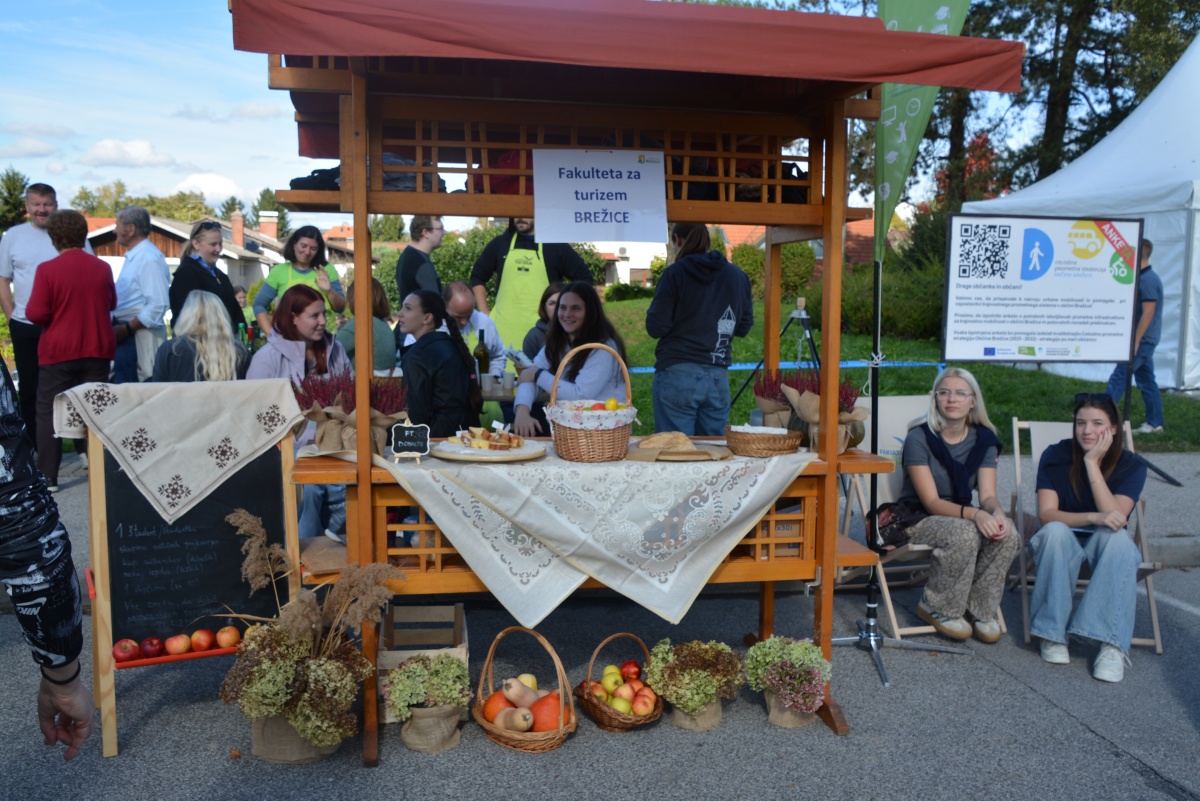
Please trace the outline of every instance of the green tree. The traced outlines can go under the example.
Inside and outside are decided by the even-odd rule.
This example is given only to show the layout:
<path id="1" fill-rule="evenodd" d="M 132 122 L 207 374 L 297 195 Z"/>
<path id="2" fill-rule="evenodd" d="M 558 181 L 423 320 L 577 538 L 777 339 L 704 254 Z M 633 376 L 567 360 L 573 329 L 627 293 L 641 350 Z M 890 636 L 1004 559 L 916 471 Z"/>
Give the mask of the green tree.
<path id="1" fill-rule="evenodd" d="M 241 201 L 235 196 L 229 196 L 223 203 L 218 213 L 219 218 L 223 220 L 230 220 L 235 212 L 239 212 L 243 211 L 243 206 Z"/>
<path id="2" fill-rule="evenodd" d="M 372 242 L 398 242 L 409 241 L 409 237 L 405 232 L 405 225 L 403 217 L 399 215 L 372 215 L 369 220 Z"/>
<path id="3" fill-rule="evenodd" d="M 252 227 L 257 228 L 259 224 L 259 215 L 261 211 L 278 211 L 278 219 L 277 238 L 282 241 L 290 235 L 291 229 L 287 209 L 277 200 L 273 191 L 268 188 L 263 188 L 252 206 L 247 222 Z"/>
<path id="4" fill-rule="evenodd" d="M 656 286 L 667 266 L 667 261 L 665 256 L 661 255 L 656 255 L 652 258 L 649 266 L 652 282 Z"/>
<path id="5" fill-rule="evenodd" d="M 576 251 L 587 265 L 592 276 L 594 284 L 598 286 L 605 283 L 607 262 L 599 251 L 590 243 L 571 243 L 571 247 Z"/>
<path id="6" fill-rule="evenodd" d="M 105 217 L 114 217 L 119 210 L 136 202 L 128 193 L 126 184 L 120 178 L 92 189 L 83 186 L 71 201 L 72 207 L 90 216 Z"/>
<path id="7" fill-rule="evenodd" d="M 23 223 L 26 217 L 24 194 L 29 182 L 28 177 L 10 165 L 0 176 L 0 232 L 5 231 L 14 226 Z"/>
<path id="8" fill-rule="evenodd" d="M 461 234 L 447 234 L 440 248 L 433 251 L 431 258 L 443 286 L 455 280 L 469 281 L 471 270 L 484 248 L 491 240 L 505 231 L 505 226 L 482 226 L 478 225 Z M 494 275 L 488 286 L 488 298 L 489 306 L 494 303 L 496 281 Z"/>
<path id="9" fill-rule="evenodd" d="M 782 247 L 782 255 L 781 292 L 783 297 L 789 298 L 804 294 L 812 278 L 815 267 L 815 253 L 808 242 L 788 243 Z M 765 253 L 763 249 L 749 244 L 741 244 L 732 250 L 732 261 L 745 272 L 750 280 L 754 297 L 761 299 L 764 295 L 764 269 Z"/>
<path id="10" fill-rule="evenodd" d="M 393 314 L 398 310 L 403 300 L 399 296 L 396 278 L 396 269 L 401 251 L 391 247 L 375 245 L 372 249 L 373 257 L 378 259 L 378 264 L 374 266 L 373 276 L 380 281 L 388 298 Z"/>
<path id="11" fill-rule="evenodd" d="M 205 216 L 216 216 L 215 210 L 205 202 L 203 195 L 198 192 L 180 192 L 168 197 L 149 196 L 130 199 L 132 204 L 143 206 L 151 215 L 174 220 L 191 222 Z"/>

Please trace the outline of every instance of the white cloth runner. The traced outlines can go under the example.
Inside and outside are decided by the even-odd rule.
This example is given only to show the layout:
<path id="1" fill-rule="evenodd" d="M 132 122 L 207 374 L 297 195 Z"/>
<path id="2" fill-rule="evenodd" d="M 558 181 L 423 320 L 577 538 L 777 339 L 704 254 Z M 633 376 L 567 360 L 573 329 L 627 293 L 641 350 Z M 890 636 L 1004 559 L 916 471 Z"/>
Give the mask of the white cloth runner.
<path id="1" fill-rule="evenodd" d="M 523 626 L 534 627 L 590 575 L 672 623 L 679 623 L 720 562 L 756 524 L 815 454 L 800 453 L 767 459 L 732 458 L 720 461 L 575 463 L 558 458 L 548 443 L 546 456 L 537 460 L 499 464 L 450 463 L 430 457 L 418 465 L 406 460 L 398 465 L 377 457 L 376 463 L 387 468 L 434 520 L 477 575 Z"/>
<path id="2" fill-rule="evenodd" d="M 249 381 L 177 383 L 83 384 L 58 395 L 54 401 L 54 426 L 57 437 L 85 438 L 88 429 L 94 431 L 148 501 L 169 524 L 182 516 L 246 464 L 280 441 L 302 417 L 288 379 Z"/>

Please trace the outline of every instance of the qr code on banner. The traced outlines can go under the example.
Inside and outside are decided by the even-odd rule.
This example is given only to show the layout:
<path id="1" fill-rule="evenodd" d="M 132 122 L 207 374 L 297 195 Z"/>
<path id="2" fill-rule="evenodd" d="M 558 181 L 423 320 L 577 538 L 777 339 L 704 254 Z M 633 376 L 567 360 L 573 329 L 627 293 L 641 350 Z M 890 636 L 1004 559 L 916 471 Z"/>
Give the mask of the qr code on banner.
<path id="1" fill-rule="evenodd" d="M 958 278 L 1005 278 L 1008 265 L 1011 225 L 975 224 L 960 224 L 960 247 L 958 269 Z"/>

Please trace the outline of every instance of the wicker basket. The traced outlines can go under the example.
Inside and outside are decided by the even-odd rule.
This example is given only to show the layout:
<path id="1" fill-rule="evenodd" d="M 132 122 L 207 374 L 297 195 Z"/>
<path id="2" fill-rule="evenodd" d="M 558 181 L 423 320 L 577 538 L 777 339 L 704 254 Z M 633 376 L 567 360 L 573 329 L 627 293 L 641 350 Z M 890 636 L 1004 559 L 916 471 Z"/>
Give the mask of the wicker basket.
<path id="1" fill-rule="evenodd" d="M 562 459 L 577 462 L 600 462 L 621 460 L 627 456 L 632 423 L 609 429 L 595 430 L 570 427 L 562 422 L 552 420 L 552 437 L 556 451 Z M 588 343 L 572 349 L 561 360 L 557 369 L 550 395 L 550 408 L 557 404 L 556 395 L 559 381 L 570 359 L 579 352 L 591 349 L 599 349 L 607 351 L 615 358 L 623 373 L 626 395 L 625 405 L 630 408 L 632 402 L 630 378 L 624 362 L 616 351 L 603 343 Z M 609 412 L 595 412 L 595 414 L 612 414 Z"/>
<path id="2" fill-rule="evenodd" d="M 589 714 L 599 728 L 614 732 L 625 732 L 657 721 L 662 715 L 664 703 L 661 697 L 657 695 L 653 711 L 644 717 L 620 712 L 601 701 L 587 689 L 587 682 L 591 680 L 592 672 L 597 656 L 606 645 L 618 638 L 629 638 L 635 641 L 645 655 L 645 660 L 649 662 L 650 654 L 643 641 L 632 633 L 618 633 L 612 635 L 599 644 L 595 650 L 589 663 L 584 685 L 575 689 L 575 694 L 584 710 Z"/>
<path id="3" fill-rule="evenodd" d="M 725 431 L 727 446 L 736 456 L 767 457 L 795 453 L 804 441 L 804 434 L 798 431 L 785 434 L 757 434 L 733 431 L 731 427 L 726 426 Z"/>
<path id="4" fill-rule="evenodd" d="M 531 753 L 543 753 L 558 748 L 577 726 L 577 717 L 565 670 L 556 652 L 546 639 L 534 630 L 518 626 L 513 626 L 505 629 L 496 636 L 489 650 L 480 678 L 479 690 L 472 708 L 472 716 L 483 729 L 487 737 L 499 744 L 513 750 Z M 488 722 L 483 715 L 483 706 L 486 700 L 496 689 L 493 677 L 493 659 L 498 644 L 504 637 L 513 632 L 524 632 L 535 638 L 549 654 L 555 666 L 559 693 L 564 703 L 559 715 L 559 724 L 556 729 L 542 732 L 519 732 L 505 729 Z"/>

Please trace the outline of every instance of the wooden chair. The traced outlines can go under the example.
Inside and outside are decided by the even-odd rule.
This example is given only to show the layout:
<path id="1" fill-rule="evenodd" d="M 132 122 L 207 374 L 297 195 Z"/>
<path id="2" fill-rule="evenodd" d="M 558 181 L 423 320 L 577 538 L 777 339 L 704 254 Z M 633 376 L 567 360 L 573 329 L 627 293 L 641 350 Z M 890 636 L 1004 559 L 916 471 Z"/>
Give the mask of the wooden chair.
<path id="1" fill-rule="evenodd" d="M 1034 477 L 1044 450 L 1051 445 L 1073 436 L 1073 425 L 1069 422 L 1048 422 L 1022 421 L 1015 417 L 1012 422 L 1016 489 L 1013 496 L 1011 516 L 1025 545 L 1040 526 L 1036 513 L 1036 488 L 1030 499 L 1026 499 L 1022 481 L 1021 448 L 1020 432 L 1028 431 L 1030 444 L 1029 454 L 1032 458 Z M 1162 654 L 1163 648 L 1152 575 L 1163 567 L 1162 563 L 1149 561 L 1146 523 L 1146 502 L 1142 498 L 1135 506 L 1128 529 L 1142 555 L 1143 561 L 1138 570 L 1137 579 L 1145 583 L 1153 637 L 1132 638 L 1131 645 L 1154 647 L 1156 654 Z M 1020 552 L 1017 571 L 1013 583 L 1020 589 L 1025 643 L 1031 643 L 1029 596 L 1035 577 L 1035 570 L 1024 546 Z M 1134 444 L 1130 424 L 1124 423 L 1124 447 L 1134 453 Z M 1089 582 L 1086 576 L 1077 581 L 1076 592 L 1081 594 Z M 1033 515 L 1025 512 L 1031 506 L 1026 500 L 1032 500 Z M 1081 575 L 1086 575 L 1088 568 L 1085 561 Z M 1030 520 L 1035 521 L 1033 529 L 1028 525 Z"/>
<path id="2" fill-rule="evenodd" d="M 923 423 L 928 413 L 930 398 L 927 394 L 914 396 L 888 396 L 879 398 L 879 454 L 892 459 L 896 465 L 895 472 L 878 476 L 877 502 L 881 504 L 897 500 L 902 490 L 904 477 L 901 461 L 904 440 L 910 428 Z M 910 543 L 878 557 L 876 567 L 884 609 L 884 616 L 895 638 L 901 639 L 905 636 L 934 633 L 937 629 L 927 624 L 904 627 L 898 625 L 890 593 L 890 585 L 900 579 L 899 586 L 910 587 L 923 581 L 929 572 L 929 555 L 933 550 L 932 546 Z M 851 477 L 851 491 L 847 494 L 846 507 L 841 539 L 847 539 L 853 503 L 856 499 L 864 517 L 869 506 L 868 491 L 864 477 Z M 838 588 L 858 588 L 863 585 L 848 583 L 866 572 L 867 567 L 839 563 Z M 1007 631 L 1003 616 L 997 609 L 997 618 L 1003 633 Z M 870 439 L 864 441 L 864 447 L 870 448 Z"/>

